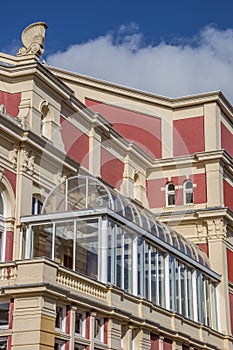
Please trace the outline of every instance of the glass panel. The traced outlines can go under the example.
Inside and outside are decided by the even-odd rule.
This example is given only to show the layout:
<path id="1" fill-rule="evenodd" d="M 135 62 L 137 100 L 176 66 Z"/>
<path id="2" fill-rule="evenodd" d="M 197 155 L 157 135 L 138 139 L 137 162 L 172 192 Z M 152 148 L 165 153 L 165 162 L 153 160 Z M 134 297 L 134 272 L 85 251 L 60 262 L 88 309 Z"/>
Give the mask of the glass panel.
<path id="1" fill-rule="evenodd" d="M 54 257 L 55 261 L 64 266 L 70 269 L 73 269 L 73 244 L 74 230 L 74 226 L 73 222 L 68 222 L 66 223 L 56 223 L 55 230 L 55 248 Z"/>
<path id="2" fill-rule="evenodd" d="M 171 205 L 175 205 L 175 194 L 173 193 L 169 194 L 171 193 L 168 193 L 168 205 L 170 206 Z"/>
<path id="3" fill-rule="evenodd" d="M 75 266 L 75 270 L 80 273 L 87 275 L 95 279 L 99 278 L 98 277 L 98 219 L 97 218 L 91 219 L 81 221 L 77 221 L 76 238 L 76 243 Z"/>
<path id="4" fill-rule="evenodd" d="M 76 310 L 75 313 L 75 333 L 84 337 L 85 337 L 85 312 L 81 312 Z"/>
<path id="5" fill-rule="evenodd" d="M 35 226 L 33 228 L 33 257 L 40 257 L 44 256 L 48 258 L 52 259 L 52 243 L 53 231 L 53 227 L 52 223 L 47 225 L 43 225 Z"/>
<path id="6" fill-rule="evenodd" d="M 148 264 L 147 267 L 145 265 L 145 275 L 144 272 L 144 241 L 142 238 L 138 238 L 137 243 L 138 243 L 137 250 L 137 264 L 138 282 L 138 295 L 142 296 L 143 298 L 144 294 L 144 277 L 147 272 L 148 274 Z M 146 257 L 145 258 L 146 260 Z M 146 261 L 145 262 L 146 264 Z"/>
<path id="7" fill-rule="evenodd" d="M 210 326 L 211 324 L 211 315 L 210 298 L 210 287 L 209 280 L 206 280 L 205 278 L 204 282 L 205 286 L 206 302 L 206 322 L 207 326 Z"/>
<path id="8" fill-rule="evenodd" d="M 157 290 L 157 252 L 155 247 L 151 247 L 151 301 L 155 304 L 156 304 Z"/>
<path id="9" fill-rule="evenodd" d="M 124 237 L 124 290 L 126 290 L 128 292 L 132 292 L 132 238 L 130 234 L 126 231 L 125 230 Z"/>
<path id="10" fill-rule="evenodd" d="M 180 295 L 180 269 L 178 261 L 175 258 L 175 291 L 176 295 L 175 310 L 180 313 L 181 313 L 181 305 L 180 300 L 181 302 Z"/>
<path id="11" fill-rule="evenodd" d="M 4 338 L 0 339 L 0 349 L 3 350 L 7 349 L 7 338 Z"/>
<path id="12" fill-rule="evenodd" d="M 158 253 L 158 274 L 159 292 L 159 305 L 164 307 L 165 305 L 165 277 L 164 272 L 165 270 L 164 257 L 163 253 L 159 252 Z"/>
<path id="13" fill-rule="evenodd" d="M 104 319 L 100 318 L 95 318 L 94 321 L 94 338 L 99 340 L 102 341 L 103 341 L 103 333 Z"/>
<path id="14" fill-rule="evenodd" d="M 191 270 L 187 269 L 187 293 L 188 309 L 188 317 L 191 319 L 193 319 L 193 296 L 192 279 L 192 274 Z"/>
<path id="15" fill-rule="evenodd" d="M 187 192 L 186 195 L 186 204 L 188 204 L 193 203 L 193 193 L 191 192 Z"/>
<path id="16" fill-rule="evenodd" d="M 185 268 L 183 264 L 180 264 L 180 274 L 181 292 L 180 296 L 181 298 L 181 312 L 183 316 L 186 316 L 186 284 L 185 282 L 186 278 L 185 277 L 186 273 Z"/>
<path id="17" fill-rule="evenodd" d="M 144 293 L 144 297 L 148 299 L 149 300 L 151 300 L 151 249 L 145 241 L 144 250 L 145 258 L 144 271 L 145 280 Z"/>
<path id="18" fill-rule="evenodd" d="M 169 281 L 170 299 L 170 308 L 171 310 L 175 310 L 175 300 L 176 292 L 175 275 L 175 259 L 174 257 L 170 255 L 169 258 Z"/>
<path id="19" fill-rule="evenodd" d="M 204 323 L 204 296 L 203 298 L 204 294 L 203 281 L 201 272 L 199 271 L 197 271 L 197 298 L 198 316 L 198 320 L 200 323 Z"/>
<path id="20" fill-rule="evenodd" d="M 159 225 L 157 225 L 157 227 L 160 240 L 161 238 L 164 242 L 165 240 L 165 236 L 163 228 Z"/>
<path id="21" fill-rule="evenodd" d="M 175 189 L 175 187 L 173 183 L 169 183 L 171 184 L 168 184 L 168 191 L 174 191 Z"/>
<path id="22" fill-rule="evenodd" d="M 117 224 L 112 221 L 108 221 L 108 250 L 107 254 L 108 266 L 107 272 L 108 276 L 108 282 L 109 282 L 116 285 L 116 236 Z"/>
<path id="23" fill-rule="evenodd" d="M 65 331 L 66 317 L 66 306 L 58 305 L 56 305 L 56 314 L 55 327 L 59 329 L 60 330 Z"/>
<path id="24" fill-rule="evenodd" d="M 218 330 L 217 323 L 217 319 L 218 315 L 217 315 L 216 298 L 216 287 L 215 285 L 211 283 L 210 285 L 211 301 L 211 305 L 212 319 L 212 323 L 211 325 L 213 329 Z"/>
<path id="25" fill-rule="evenodd" d="M 123 274 L 124 254 L 124 241 L 123 243 L 124 237 L 121 227 L 117 226 L 116 239 L 116 285 L 120 288 L 124 288 Z"/>

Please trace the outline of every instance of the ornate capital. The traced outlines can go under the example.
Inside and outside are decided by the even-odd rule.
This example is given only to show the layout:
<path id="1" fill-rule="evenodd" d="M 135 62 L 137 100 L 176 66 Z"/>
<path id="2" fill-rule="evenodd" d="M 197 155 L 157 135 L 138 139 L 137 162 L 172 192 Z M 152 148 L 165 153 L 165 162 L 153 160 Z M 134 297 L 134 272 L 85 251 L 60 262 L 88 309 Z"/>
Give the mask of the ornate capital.
<path id="1" fill-rule="evenodd" d="M 221 238 L 226 237 L 227 229 L 226 224 L 225 224 L 223 219 L 216 219 L 212 220 L 207 220 L 206 224 L 207 226 L 207 236 L 210 238 Z"/>

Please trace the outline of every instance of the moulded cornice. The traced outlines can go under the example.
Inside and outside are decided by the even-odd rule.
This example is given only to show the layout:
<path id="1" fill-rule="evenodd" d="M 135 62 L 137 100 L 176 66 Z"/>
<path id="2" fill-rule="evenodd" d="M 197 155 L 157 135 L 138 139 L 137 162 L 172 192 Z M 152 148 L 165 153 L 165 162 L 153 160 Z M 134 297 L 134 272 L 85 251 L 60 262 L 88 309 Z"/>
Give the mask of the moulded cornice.
<path id="1" fill-rule="evenodd" d="M 57 67 L 47 66 L 49 70 L 62 79 L 68 80 L 75 84 L 79 84 L 94 87 L 100 90 L 118 94 L 130 98 L 141 100 L 145 102 L 162 105 L 168 108 L 172 108 L 173 109 L 185 107 L 192 105 L 198 105 L 206 103 L 215 102 L 219 103 L 224 109 L 226 111 L 233 117 L 233 107 L 223 94 L 221 91 L 216 91 L 185 96 L 176 98 L 171 98 L 151 93 L 128 87 L 106 81 L 90 77 L 58 68 Z"/>

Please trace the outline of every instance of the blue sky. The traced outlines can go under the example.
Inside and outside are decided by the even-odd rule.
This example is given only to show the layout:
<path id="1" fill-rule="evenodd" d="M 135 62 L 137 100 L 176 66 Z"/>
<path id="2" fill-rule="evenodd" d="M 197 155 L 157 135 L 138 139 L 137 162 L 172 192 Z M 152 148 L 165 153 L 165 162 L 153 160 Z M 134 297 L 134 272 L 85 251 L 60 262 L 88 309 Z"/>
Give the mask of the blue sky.
<path id="1" fill-rule="evenodd" d="M 22 0 L 13 2 L 4 2 L 1 7 L 2 13 L 0 25 L 1 31 L 1 38 L 0 43 L 1 51 L 14 54 L 20 46 L 20 36 L 23 29 L 32 22 L 43 21 L 48 24 L 46 35 L 44 60 L 49 64 L 88 75 L 170 97 L 174 97 L 217 90 L 222 90 L 228 99 L 233 103 L 233 4 L 232 0 L 218 1 L 214 0 L 178 1 L 115 1 L 99 0 L 88 1 L 68 0 L 64 2 L 56 2 L 41 0 L 37 3 Z"/>

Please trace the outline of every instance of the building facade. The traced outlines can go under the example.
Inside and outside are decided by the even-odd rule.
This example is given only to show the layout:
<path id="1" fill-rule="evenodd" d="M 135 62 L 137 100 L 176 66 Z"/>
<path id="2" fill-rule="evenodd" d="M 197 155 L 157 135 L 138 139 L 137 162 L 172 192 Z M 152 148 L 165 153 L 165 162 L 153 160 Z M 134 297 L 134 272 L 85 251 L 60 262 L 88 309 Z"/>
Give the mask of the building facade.
<path id="1" fill-rule="evenodd" d="M 220 91 L 173 99 L 159 96 L 73 73 L 40 63 L 40 57 L 44 49 L 45 23 L 39 22 L 26 27 L 22 35 L 23 46 L 16 56 L 0 53 L 0 148 L 0 249 L 1 255 L 0 272 L 0 349 L 7 349 L 118 350 L 196 350 L 233 349 L 233 243 L 233 177 L 232 172 L 233 142 L 233 108 Z"/>

